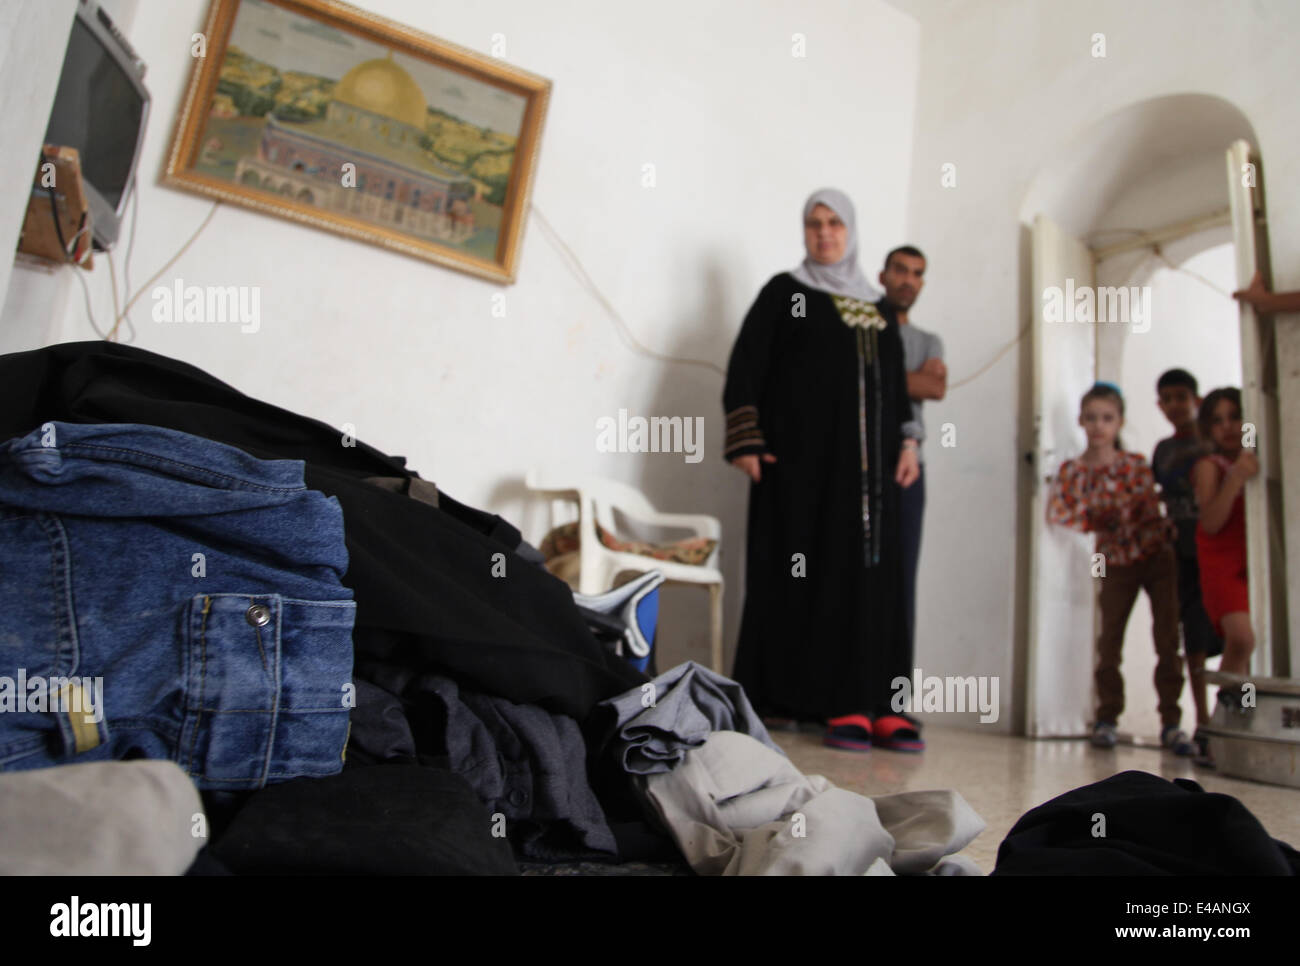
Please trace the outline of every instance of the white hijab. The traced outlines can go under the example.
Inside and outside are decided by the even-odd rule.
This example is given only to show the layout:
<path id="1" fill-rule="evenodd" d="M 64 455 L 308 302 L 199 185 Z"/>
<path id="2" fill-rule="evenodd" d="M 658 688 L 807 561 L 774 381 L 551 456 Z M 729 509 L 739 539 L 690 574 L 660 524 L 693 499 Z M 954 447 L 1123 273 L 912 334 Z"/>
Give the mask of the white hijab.
<path id="1" fill-rule="evenodd" d="M 835 189 L 825 188 L 814 192 L 805 203 L 803 215 L 805 222 L 816 205 L 824 205 L 836 213 L 847 227 L 845 254 L 841 261 L 828 265 L 815 261 L 810 253 L 791 274 L 806 286 L 833 294 L 846 295 L 872 302 L 878 301 L 883 295 L 870 284 L 858 264 L 858 240 L 854 208 L 847 195 Z"/>

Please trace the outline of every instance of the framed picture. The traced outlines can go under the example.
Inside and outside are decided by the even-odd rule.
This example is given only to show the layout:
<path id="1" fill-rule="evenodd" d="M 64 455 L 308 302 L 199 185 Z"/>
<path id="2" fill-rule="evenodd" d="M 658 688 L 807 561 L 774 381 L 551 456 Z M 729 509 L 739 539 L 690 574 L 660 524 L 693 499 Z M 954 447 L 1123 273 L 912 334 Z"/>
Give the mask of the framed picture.
<path id="1" fill-rule="evenodd" d="M 551 82 L 498 61 L 333 0 L 212 0 L 203 36 L 194 39 L 195 64 L 167 158 L 163 183 L 335 232 L 496 281 L 513 282 Z"/>

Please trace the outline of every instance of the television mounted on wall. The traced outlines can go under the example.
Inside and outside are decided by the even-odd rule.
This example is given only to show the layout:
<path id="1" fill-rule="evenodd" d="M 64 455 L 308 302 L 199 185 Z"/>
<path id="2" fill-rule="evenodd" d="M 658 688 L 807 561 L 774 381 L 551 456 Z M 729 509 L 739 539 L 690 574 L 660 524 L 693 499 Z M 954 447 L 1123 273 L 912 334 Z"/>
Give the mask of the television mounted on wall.
<path id="1" fill-rule="evenodd" d="M 151 98 L 143 82 L 146 66 L 96 0 L 79 0 L 45 137 L 45 143 L 78 149 L 96 248 L 105 251 L 116 243 L 142 149 Z"/>

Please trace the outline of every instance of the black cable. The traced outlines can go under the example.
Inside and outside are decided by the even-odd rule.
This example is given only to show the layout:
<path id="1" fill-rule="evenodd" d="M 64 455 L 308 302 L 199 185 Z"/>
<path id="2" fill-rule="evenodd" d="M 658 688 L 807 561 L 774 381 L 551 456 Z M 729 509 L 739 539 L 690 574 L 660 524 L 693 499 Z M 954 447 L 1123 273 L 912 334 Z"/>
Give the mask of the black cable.
<path id="1" fill-rule="evenodd" d="M 64 254 L 64 261 L 70 260 L 66 243 L 61 228 L 55 194 L 55 186 L 52 182 L 47 188 L 54 224 L 59 241 L 61 250 Z M 43 152 L 39 155 L 38 168 L 38 174 L 46 159 Z"/>

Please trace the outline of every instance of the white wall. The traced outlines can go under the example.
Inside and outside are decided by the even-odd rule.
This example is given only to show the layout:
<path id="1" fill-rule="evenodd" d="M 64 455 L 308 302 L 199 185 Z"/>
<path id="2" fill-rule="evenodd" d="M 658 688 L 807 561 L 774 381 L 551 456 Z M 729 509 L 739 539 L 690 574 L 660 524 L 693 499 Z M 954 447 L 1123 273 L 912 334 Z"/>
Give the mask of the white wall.
<path id="1" fill-rule="evenodd" d="M 708 359 L 723 368 L 744 313 L 766 278 L 802 260 L 801 206 L 808 193 L 826 184 L 842 187 L 857 201 L 864 263 L 869 269 L 902 238 L 910 170 L 919 29 L 914 20 L 879 0 L 830 0 L 816 4 L 712 5 L 670 0 L 650 8 L 583 0 L 558 6 L 515 0 L 484 5 L 418 0 L 367 0 L 362 7 L 484 53 L 495 33 L 505 34 L 509 62 L 554 81 L 533 199 L 643 343 L 664 354 Z M 746 482 L 722 461 L 721 375 L 698 367 L 669 366 L 633 353 L 534 222 L 526 228 L 517 284 L 507 288 L 232 206 L 227 206 L 160 283 L 261 286 L 263 326 L 255 336 L 230 327 L 158 326 L 149 321 L 147 295 L 134 313 L 138 345 L 199 365 L 247 393 L 336 424 L 353 423 L 360 438 L 397 454 L 459 499 L 503 513 L 537 539 L 541 522 L 525 512 L 519 480 L 532 463 L 555 462 L 575 473 L 595 472 L 637 484 L 663 509 L 714 513 L 722 518 L 726 543 L 729 642 L 737 630 Z M 190 34 L 202 26 L 205 2 L 130 4 L 128 37 L 147 63 L 154 104 L 141 170 L 140 218 L 130 272 L 137 287 L 173 255 L 207 214 L 212 202 L 157 184 L 190 66 Z M 77 285 L 65 269 L 59 280 L 24 273 L 11 288 L 0 326 L 0 352 L 93 337 Z M 597 454 L 595 423 L 622 408 L 634 414 L 704 416 L 706 458 L 696 465 L 672 455 Z M 687 593 L 689 616 L 666 615 L 667 660 L 707 659 L 706 610 Z M 100 321 L 113 316 L 105 267 L 91 276 Z M 642 164 L 656 164 L 657 188 L 641 188 Z M 791 34 L 806 34 L 807 57 L 791 57 Z M 491 297 L 507 294 L 507 318 L 493 318 Z"/>
<path id="2" fill-rule="evenodd" d="M 49 2 L 0 5 L 0 37 L 6 38 L 0 50 L 0 118 L 4 119 L 5 136 L 0 141 L 0 185 L 4 185 L 0 207 L 0 251 L 14 251 L 17 247 L 49 115 L 49 109 L 57 88 L 62 58 L 75 9 L 75 0 L 49 0 Z M 12 261 L 0 257 L 0 300 L 7 287 Z M 46 45 L 59 51 L 52 58 Z"/>
<path id="3" fill-rule="evenodd" d="M 1300 288 L 1300 109 L 1293 95 L 1296 74 L 1291 39 L 1300 31 L 1300 6 L 1277 0 L 1247 6 L 1195 0 L 1154 0 L 1142 4 L 1105 0 L 1081 4 L 1048 4 L 1025 0 L 971 0 L 922 10 L 921 78 L 908 224 L 910 239 L 929 254 L 928 284 L 912 318 L 944 336 L 952 382 L 972 372 L 1015 336 L 1027 318 L 1029 281 L 1020 211 L 1037 174 L 1095 122 L 1140 100 L 1183 93 L 1216 94 L 1243 112 L 1257 134 L 1264 161 L 1275 284 L 1282 288 Z M 1027 343 L 1022 343 L 985 374 L 930 408 L 926 424 L 956 423 L 958 446 L 927 452 L 929 502 L 921 564 L 917 663 L 931 674 L 1000 675 L 1004 697 L 1023 688 L 1024 642 L 1017 567 L 1025 564 L 1016 540 L 1024 519 L 1020 494 L 1035 474 L 1022 458 L 1030 443 L 1022 425 L 1027 404 Z M 957 167 L 957 187 L 941 186 L 941 165 L 951 162 Z M 1090 56 L 1095 33 L 1106 34 L 1106 58 Z M 1023 715 L 1007 713 L 994 728 L 1015 729 Z M 1281 343 L 1299 342 L 1288 331 Z"/>

